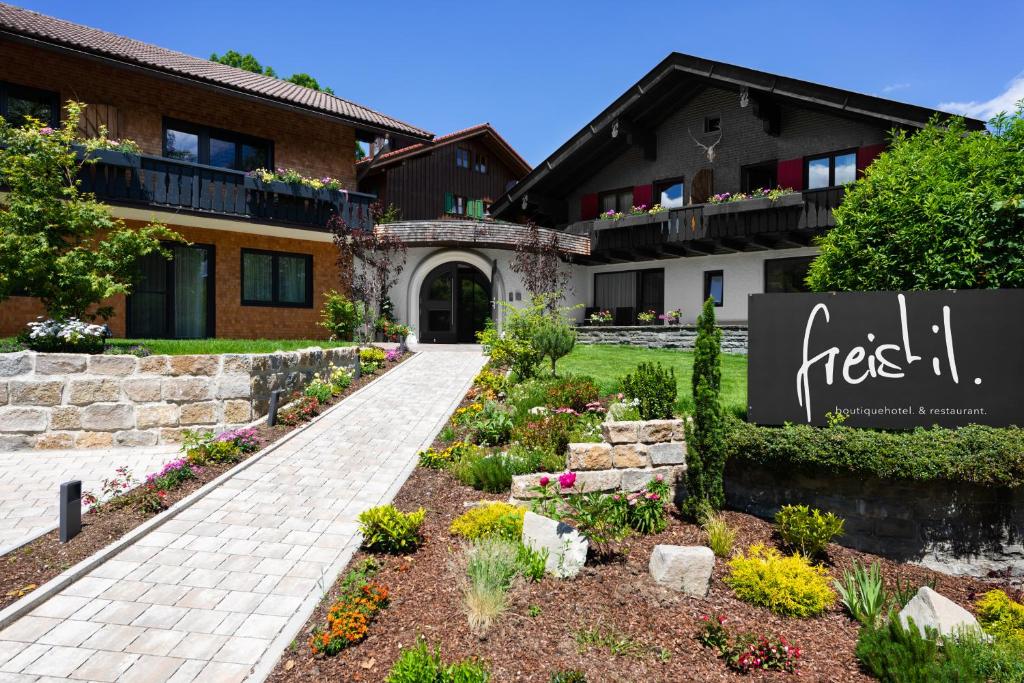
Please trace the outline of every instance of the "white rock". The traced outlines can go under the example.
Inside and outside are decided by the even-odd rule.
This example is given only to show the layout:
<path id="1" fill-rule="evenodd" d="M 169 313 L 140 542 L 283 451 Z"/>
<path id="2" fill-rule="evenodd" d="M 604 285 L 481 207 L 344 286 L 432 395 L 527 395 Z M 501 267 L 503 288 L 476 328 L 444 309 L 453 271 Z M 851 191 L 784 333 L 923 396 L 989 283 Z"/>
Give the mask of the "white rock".
<path id="1" fill-rule="evenodd" d="M 690 546 L 656 545 L 652 553 L 649 564 L 649 571 L 655 582 L 695 597 L 706 597 L 715 561 L 715 555 L 710 548 L 702 546 Z"/>
<path id="2" fill-rule="evenodd" d="M 974 616 L 964 608 L 926 586 L 922 586 L 915 595 L 899 613 L 899 618 L 904 627 L 908 627 L 908 617 L 912 620 L 924 636 L 926 628 L 935 628 L 941 636 L 948 635 L 959 630 L 971 629 L 980 630 L 980 626 Z"/>
<path id="3" fill-rule="evenodd" d="M 527 511 L 524 518 L 522 537 L 523 544 L 537 551 L 545 549 L 548 551 L 546 570 L 550 573 L 561 578 L 574 577 L 585 564 L 589 545 L 587 539 L 570 525 Z"/>

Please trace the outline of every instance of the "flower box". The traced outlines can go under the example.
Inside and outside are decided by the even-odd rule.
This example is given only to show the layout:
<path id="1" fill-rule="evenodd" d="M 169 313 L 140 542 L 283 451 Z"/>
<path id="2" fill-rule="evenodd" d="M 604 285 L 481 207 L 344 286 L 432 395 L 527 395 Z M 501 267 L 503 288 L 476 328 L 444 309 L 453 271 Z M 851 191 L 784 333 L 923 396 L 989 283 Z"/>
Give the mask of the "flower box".
<path id="1" fill-rule="evenodd" d="M 125 167 L 139 168 L 141 164 L 140 155 L 109 149 L 98 149 L 88 152 L 82 147 L 76 146 L 79 156 L 84 159 L 95 159 L 99 163 Z"/>
<path id="2" fill-rule="evenodd" d="M 801 205 L 803 201 L 802 193 L 796 192 L 778 197 L 774 202 L 766 197 L 736 201 L 705 204 L 703 211 L 705 216 L 737 213 L 751 211 L 755 211 Z"/>

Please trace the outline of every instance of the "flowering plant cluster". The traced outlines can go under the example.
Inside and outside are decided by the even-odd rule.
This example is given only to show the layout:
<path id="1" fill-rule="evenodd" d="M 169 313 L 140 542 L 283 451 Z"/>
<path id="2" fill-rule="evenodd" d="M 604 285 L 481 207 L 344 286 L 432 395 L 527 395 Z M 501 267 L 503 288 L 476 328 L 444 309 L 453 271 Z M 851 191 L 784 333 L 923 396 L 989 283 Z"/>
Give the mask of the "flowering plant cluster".
<path id="1" fill-rule="evenodd" d="M 668 522 L 666 506 L 670 499 L 671 488 L 665 480 L 663 475 L 657 474 L 642 490 L 624 494 L 612 494 L 612 500 L 624 507 L 623 514 L 629 527 L 641 534 L 650 534 L 662 532 L 667 526 Z"/>
<path id="2" fill-rule="evenodd" d="M 797 671 L 802 653 L 801 649 L 790 644 L 784 636 L 773 637 L 757 636 L 747 633 L 733 637 L 725 626 L 726 618 L 720 614 L 712 618 L 705 615 L 701 616 L 702 627 L 695 638 L 704 646 L 716 650 L 731 668 L 742 673 L 771 670 L 792 673 Z"/>
<path id="3" fill-rule="evenodd" d="M 451 419 L 452 424 L 457 425 L 463 425 L 469 423 L 479 415 L 484 409 L 484 404 L 480 402 L 474 402 L 456 409 Z"/>
<path id="4" fill-rule="evenodd" d="M 160 491 L 165 491 L 175 489 L 187 480 L 194 479 L 201 470 L 198 466 L 194 466 L 188 462 L 186 458 L 180 458 L 167 463 L 157 472 L 148 474 L 145 482 Z"/>
<path id="5" fill-rule="evenodd" d="M 230 442 L 234 444 L 241 453 L 251 453 L 257 451 L 263 445 L 263 441 L 258 435 L 256 428 L 249 427 L 229 430 L 222 432 L 215 437 L 215 442 Z"/>
<path id="6" fill-rule="evenodd" d="M 658 316 L 659 319 L 670 324 L 676 324 L 680 321 L 682 313 L 680 309 L 675 309 L 666 311 Z"/>
<path id="7" fill-rule="evenodd" d="M 99 496 L 91 491 L 84 491 L 81 501 L 95 509 L 100 509 L 102 505 L 112 502 L 123 497 L 125 493 L 137 485 L 131 470 L 127 466 L 123 465 L 115 469 L 115 476 L 103 480 L 101 487 L 101 492 Z M 113 507 L 120 507 L 119 500 Z"/>
<path id="8" fill-rule="evenodd" d="M 341 181 L 329 176 L 318 178 L 307 177 L 293 169 L 279 167 L 272 171 L 265 168 L 254 169 L 246 174 L 265 183 L 276 182 L 282 182 L 290 184 L 300 184 L 315 189 L 340 190 L 344 189 Z"/>
<path id="9" fill-rule="evenodd" d="M 532 503 L 534 512 L 554 519 L 567 521 L 584 535 L 597 555 L 607 557 L 615 554 L 619 542 L 626 538 L 631 530 L 629 525 L 625 506 L 612 495 L 599 492 L 588 492 L 575 490 L 578 476 L 575 472 L 567 471 L 557 477 L 557 486 L 546 476 L 541 476 L 533 490 L 539 495 Z"/>
<path id="10" fill-rule="evenodd" d="M 792 194 L 796 191 L 791 188 L 783 188 L 780 186 L 775 188 L 758 188 L 746 193 L 732 193 L 726 192 L 713 195 L 708 201 L 708 203 L 715 204 L 728 203 L 753 199 L 760 199 L 767 198 L 774 202 L 781 196 Z"/>
<path id="11" fill-rule="evenodd" d="M 368 575 L 374 571 L 373 567 L 368 568 L 354 569 L 343 582 L 343 593 L 328 611 L 326 629 L 317 627 L 310 638 L 309 645 L 313 655 L 320 654 L 330 656 L 336 655 L 344 649 L 361 641 L 366 637 L 370 625 L 381 611 L 387 606 L 389 599 L 389 589 L 383 584 L 369 579 Z"/>
<path id="12" fill-rule="evenodd" d="M 614 210 L 610 209 L 606 211 L 599 214 L 598 219 L 601 220 L 612 220 L 612 221 L 621 219 L 625 215 L 621 212 L 618 212 Z"/>
<path id="13" fill-rule="evenodd" d="M 462 441 L 457 441 L 440 450 L 431 447 L 418 453 L 419 465 L 432 469 L 445 469 L 460 461 L 468 453 L 475 453 L 480 449 L 474 444 Z"/>
<path id="14" fill-rule="evenodd" d="M 657 317 L 656 311 L 652 310 L 647 310 L 639 312 L 637 316 L 639 321 L 645 324 L 649 324 L 653 322 Z"/>
<path id="15" fill-rule="evenodd" d="M 108 138 L 105 127 L 101 127 L 99 136 L 92 138 L 81 139 L 77 141 L 87 152 L 91 152 L 99 150 L 104 150 L 121 152 L 127 154 L 138 155 L 142 154 L 142 149 L 135 141 L 125 138 L 119 140 Z M 52 128 L 44 128 L 40 130 L 40 134 L 49 134 L 44 131 L 52 132 Z"/>
<path id="16" fill-rule="evenodd" d="M 395 362 L 401 357 L 402 353 L 398 347 L 387 350 L 385 354 L 385 360 L 389 362 Z"/>
<path id="17" fill-rule="evenodd" d="M 380 332 L 385 336 L 397 340 L 407 337 L 410 333 L 410 329 L 407 325 L 399 323 L 388 318 L 382 317 L 375 322 L 375 329 Z"/>
<path id="18" fill-rule="evenodd" d="M 295 426 L 303 422 L 310 420 L 319 414 L 321 409 L 321 402 L 317 397 L 305 395 L 295 391 L 292 395 L 292 399 L 288 407 L 278 413 L 277 421 L 281 424 L 287 426 Z"/>
<path id="19" fill-rule="evenodd" d="M 648 214 L 648 208 L 646 204 L 639 205 L 633 205 L 630 210 L 629 214 L 634 216 L 639 215 L 644 215 Z"/>
<path id="20" fill-rule="evenodd" d="M 657 214 L 669 210 L 664 207 L 659 203 L 658 204 L 653 205 L 647 213 L 652 216 Z"/>
<path id="21" fill-rule="evenodd" d="M 612 312 L 609 310 L 604 309 L 591 313 L 589 317 L 590 322 L 596 324 L 602 324 L 611 323 L 614 318 Z"/>
<path id="22" fill-rule="evenodd" d="M 87 323 L 74 317 L 63 319 L 45 319 L 41 317 L 27 324 L 28 330 L 24 338 L 25 344 L 32 350 L 47 352 L 63 351 L 80 352 L 98 352 L 102 350 L 104 339 L 112 335 L 107 326 Z"/>

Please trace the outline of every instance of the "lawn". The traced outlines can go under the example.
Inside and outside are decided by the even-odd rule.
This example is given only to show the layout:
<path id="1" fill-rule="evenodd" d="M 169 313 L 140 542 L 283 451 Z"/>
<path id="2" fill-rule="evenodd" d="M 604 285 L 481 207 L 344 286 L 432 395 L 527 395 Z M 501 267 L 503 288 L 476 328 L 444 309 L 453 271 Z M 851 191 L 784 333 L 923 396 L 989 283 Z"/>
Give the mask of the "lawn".
<path id="1" fill-rule="evenodd" d="M 354 342 L 340 342 L 336 341 L 291 339 L 283 340 L 259 339 L 112 339 L 107 341 L 107 346 L 125 349 L 141 346 L 154 355 L 228 354 L 239 353 L 271 353 L 277 351 L 291 351 L 316 346 L 326 348 L 352 345 Z M 0 350 L 8 350 L 15 339 L 0 339 Z"/>
<path id="2" fill-rule="evenodd" d="M 558 374 L 579 374 L 591 376 L 598 384 L 601 391 L 610 393 L 619 390 L 619 379 L 642 362 L 659 362 L 664 366 L 674 368 L 677 379 L 677 405 L 683 412 L 689 412 L 692 406 L 691 381 L 693 352 L 668 349 L 651 349 L 622 345 L 582 345 L 578 344 L 570 354 L 558 362 Z M 747 404 L 746 388 L 747 384 L 747 356 L 723 353 L 721 357 L 722 379 L 722 391 L 721 398 L 724 409 L 739 416 L 745 416 Z"/>

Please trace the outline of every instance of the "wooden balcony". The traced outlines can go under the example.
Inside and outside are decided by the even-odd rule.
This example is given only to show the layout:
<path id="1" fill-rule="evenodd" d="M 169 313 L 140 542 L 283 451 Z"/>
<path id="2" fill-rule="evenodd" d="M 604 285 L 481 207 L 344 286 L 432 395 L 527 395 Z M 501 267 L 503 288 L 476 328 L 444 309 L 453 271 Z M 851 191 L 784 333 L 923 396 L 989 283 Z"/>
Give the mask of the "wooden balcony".
<path id="1" fill-rule="evenodd" d="M 373 227 L 370 205 L 376 197 L 364 193 L 316 189 L 303 185 L 278 182 L 264 183 L 242 172 L 148 155 L 134 155 L 105 150 L 91 153 L 99 161 L 84 165 L 80 174 L 82 191 L 93 192 L 102 202 L 118 205 L 142 207 L 320 231 L 327 231 L 328 220 L 339 214 L 348 225 L 369 229 Z"/>
<path id="2" fill-rule="evenodd" d="M 810 246 L 814 238 L 835 225 L 831 211 L 841 203 L 844 191 L 843 187 L 833 187 L 784 196 L 774 203 L 758 199 L 722 204 L 698 204 L 649 216 L 628 216 L 618 221 L 603 220 L 583 221 L 566 226 L 566 232 L 591 237 L 591 254 L 588 263 L 623 262 Z"/>

